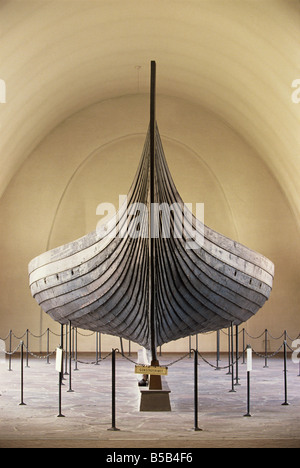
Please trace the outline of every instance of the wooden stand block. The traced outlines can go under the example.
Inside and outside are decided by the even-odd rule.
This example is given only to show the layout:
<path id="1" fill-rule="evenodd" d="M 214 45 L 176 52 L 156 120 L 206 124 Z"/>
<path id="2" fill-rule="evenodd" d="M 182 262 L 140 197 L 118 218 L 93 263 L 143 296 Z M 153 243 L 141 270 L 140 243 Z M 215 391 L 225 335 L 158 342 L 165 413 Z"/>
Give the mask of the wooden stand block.
<path id="1" fill-rule="evenodd" d="M 155 412 L 167 412 L 171 411 L 170 396 L 170 390 L 167 384 L 163 381 L 162 389 L 152 389 L 145 387 L 139 387 L 141 395 L 140 406 L 140 411 Z"/>

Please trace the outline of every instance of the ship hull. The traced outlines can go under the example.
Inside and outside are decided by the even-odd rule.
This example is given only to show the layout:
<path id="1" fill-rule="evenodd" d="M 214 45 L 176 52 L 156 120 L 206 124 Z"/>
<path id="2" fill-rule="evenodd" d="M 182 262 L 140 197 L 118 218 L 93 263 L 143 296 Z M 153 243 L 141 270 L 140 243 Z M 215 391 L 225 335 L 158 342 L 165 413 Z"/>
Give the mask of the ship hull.
<path id="1" fill-rule="evenodd" d="M 43 310 L 55 320 L 63 324 L 71 322 L 73 326 L 118 336 L 131 340 L 149 349 L 150 345 L 149 298 L 149 240 L 146 234 L 149 220 L 147 213 L 141 214 L 141 210 L 132 211 L 133 206 L 149 206 L 149 137 L 148 133 L 138 171 L 127 198 L 126 207 L 120 210 L 106 227 L 106 235 L 100 235 L 98 230 L 75 241 L 47 252 L 34 259 L 29 265 L 29 280 L 31 293 Z M 199 221 L 191 214 L 184 223 L 181 215 L 186 207 L 177 191 L 166 162 L 159 133 L 157 128 L 155 146 L 156 151 L 155 174 L 156 187 L 155 198 L 157 206 L 177 206 L 179 210 L 173 210 L 170 219 L 170 236 L 159 226 L 155 240 L 155 310 L 156 342 L 158 346 L 189 335 L 221 329 L 232 324 L 239 325 L 255 315 L 268 299 L 272 289 L 274 273 L 274 264 L 262 255 L 214 231 Z M 191 232 L 199 235 L 193 237 L 193 248 L 189 247 Z"/>

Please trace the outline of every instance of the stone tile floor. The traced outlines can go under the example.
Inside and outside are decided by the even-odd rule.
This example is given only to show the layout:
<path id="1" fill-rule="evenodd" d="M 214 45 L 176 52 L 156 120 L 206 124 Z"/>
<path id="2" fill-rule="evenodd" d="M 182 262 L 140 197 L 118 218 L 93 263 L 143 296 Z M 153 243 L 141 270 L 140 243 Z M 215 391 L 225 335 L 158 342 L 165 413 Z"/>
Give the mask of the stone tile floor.
<path id="1" fill-rule="evenodd" d="M 245 418 L 247 400 L 246 365 L 239 365 L 240 386 L 235 387 L 237 393 L 231 393 L 231 377 L 225 369 L 217 371 L 199 358 L 199 425 L 201 432 L 194 432 L 194 381 L 193 359 L 185 358 L 169 367 L 168 384 L 171 390 L 172 413 L 140 413 L 139 408 L 140 393 L 137 384 L 138 376 L 134 374 L 134 364 L 118 354 L 117 359 L 117 402 L 116 425 L 121 431 L 115 432 L 107 431 L 111 426 L 111 357 L 104 360 L 98 365 L 78 364 L 79 371 L 72 370 L 72 393 L 68 393 L 69 381 L 66 375 L 62 389 L 62 412 L 65 418 L 58 418 L 58 374 L 55 369 L 54 358 L 49 365 L 42 359 L 30 359 L 28 368 L 24 367 L 24 401 L 27 406 L 20 406 L 20 359 L 14 359 L 12 365 L 13 371 L 9 372 L 7 361 L 0 362 L 0 448 L 37 447 L 126 447 L 130 448 L 149 447 L 181 448 L 190 447 L 291 447 L 300 448 L 300 386 L 299 367 L 288 358 L 288 406 L 282 406 L 284 400 L 283 357 L 269 359 L 269 368 L 264 370 L 264 359 L 254 358 L 251 380 L 251 418 Z M 166 355 L 159 359 L 162 366 L 177 359 L 179 355 Z M 224 355 L 220 365 L 226 367 L 228 358 Z M 213 355 L 204 357 L 215 365 L 215 359 Z M 93 361 L 93 356 L 78 359 Z"/>

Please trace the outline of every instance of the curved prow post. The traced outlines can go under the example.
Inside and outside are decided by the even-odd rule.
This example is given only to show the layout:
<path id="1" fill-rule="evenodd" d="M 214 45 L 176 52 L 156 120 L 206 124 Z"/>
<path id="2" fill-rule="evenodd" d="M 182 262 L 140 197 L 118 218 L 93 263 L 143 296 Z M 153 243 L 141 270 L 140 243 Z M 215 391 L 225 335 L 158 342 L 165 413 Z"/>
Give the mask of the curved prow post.
<path id="1" fill-rule="evenodd" d="M 159 362 L 157 356 L 156 316 L 156 269 L 155 246 L 155 235 L 154 237 L 155 228 L 154 224 L 155 220 L 153 207 L 155 202 L 155 139 L 156 117 L 156 62 L 151 60 L 151 79 L 150 110 L 150 196 L 149 205 L 150 209 L 149 222 L 149 301 L 150 342 L 151 346 L 151 365 L 155 366 L 159 366 Z M 161 376 L 157 375 L 150 375 L 150 389 L 161 389 L 162 387 Z"/>

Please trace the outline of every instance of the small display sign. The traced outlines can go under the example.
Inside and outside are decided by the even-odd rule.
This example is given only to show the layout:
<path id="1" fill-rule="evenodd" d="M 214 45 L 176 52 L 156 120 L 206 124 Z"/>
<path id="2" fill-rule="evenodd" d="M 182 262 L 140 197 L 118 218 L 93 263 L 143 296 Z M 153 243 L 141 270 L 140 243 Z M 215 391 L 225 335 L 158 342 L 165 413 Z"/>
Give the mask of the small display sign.
<path id="1" fill-rule="evenodd" d="M 252 349 L 253 348 L 249 347 L 247 349 L 247 371 L 250 372 L 252 371 Z"/>
<path id="2" fill-rule="evenodd" d="M 168 375 L 168 367 L 156 366 L 136 365 L 135 368 L 135 373 L 137 374 L 156 375 Z"/>
<path id="3" fill-rule="evenodd" d="M 62 350 L 61 348 L 57 348 L 56 351 L 56 371 L 58 372 L 62 372 L 62 359 L 63 355 L 62 354 Z"/>

